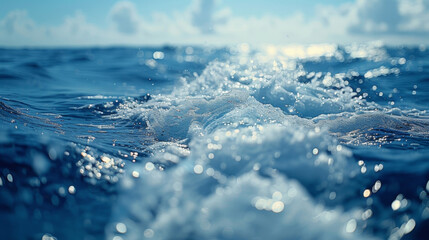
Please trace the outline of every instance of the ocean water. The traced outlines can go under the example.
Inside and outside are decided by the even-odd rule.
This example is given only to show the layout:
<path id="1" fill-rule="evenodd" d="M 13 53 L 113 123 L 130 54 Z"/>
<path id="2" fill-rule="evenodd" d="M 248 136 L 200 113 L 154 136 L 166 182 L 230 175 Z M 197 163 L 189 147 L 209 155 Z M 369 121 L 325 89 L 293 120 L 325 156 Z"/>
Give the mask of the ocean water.
<path id="1" fill-rule="evenodd" d="M 330 239 L 426 239 L 429 233 L 429 51 L 424 45 L 394 47 L 376 43 L 342 45 L 311 45 L 250 47 L 245 44 L 222 48 L 198 47 L 86 48 L 78 49 L 0 49 L 0 239 Z"/>

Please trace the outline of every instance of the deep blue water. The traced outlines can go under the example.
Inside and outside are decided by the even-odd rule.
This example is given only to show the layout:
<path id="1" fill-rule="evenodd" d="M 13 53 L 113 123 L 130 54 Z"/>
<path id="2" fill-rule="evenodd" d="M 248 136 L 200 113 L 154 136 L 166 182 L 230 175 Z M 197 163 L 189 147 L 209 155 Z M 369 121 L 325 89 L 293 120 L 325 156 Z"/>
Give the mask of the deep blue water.
<path id="1" fill-rule="evenodd" d="M 429 53 L 426 46 L 392 47 L 376 44 L 324 45 L 249 48 L 245 45 L 224 48 L 172 47 L 53 49 L 0 49 L 0 239 L 333 239 L 425 239 L 429 233 Z"/>

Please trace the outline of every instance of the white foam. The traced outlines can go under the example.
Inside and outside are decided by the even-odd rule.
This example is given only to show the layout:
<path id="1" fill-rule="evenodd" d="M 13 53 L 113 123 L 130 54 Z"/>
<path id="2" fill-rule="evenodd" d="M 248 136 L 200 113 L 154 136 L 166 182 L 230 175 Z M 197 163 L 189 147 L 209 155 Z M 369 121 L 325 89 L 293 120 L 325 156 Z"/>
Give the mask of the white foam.
<path id="1" fill-rule="evenodd" d="M 137 239 L 142 236 L 150 229 L 154 239 L 187 239 L 191 238 L 214 239 L 316 239 L 360 239 L 359 234 L 346 232 L 347 223 L 358 216 L 358 212 L 346 213 L 339 210 L 327 209 L 315 203 L 298 182 L 284 178 L 279 174 L 273 173 L 269 176 L 263 177 L 256 172 L 251 171 L 236 177 L 225 178 L 221 184 L 218 178 L 220 173 L 216 171 L 212 177 L 206 171 L 201 174 L 196 174 L 188 168 L 186 163 L 168 172 L 146 172 L 122 193 L 114 213 L 116 218 L 108 229 L 109 236 L 116 235 L 114 223 L 119 222 L 126 224 L 127 228 L 126 239 Z"/>
<path id="2" fill-rule="evenodd" d="M 345 227 L 354 214 L 328 209 L 318 205 L 306 191 L 311 191 L 315 194 L 322 189 L 327 193 L 335 191 L 338 186 L 347 181 L 349 174 L 359 169 L 350 166 L 346 160 L 350 155 L 346 148 L 338 151 L 336 139 L 327 134 L 326 129 L 320 129 L 311 121 L 292 115 L 287 115 L 281 110 L 270 105 L 261 103 L 244 91 L 235 90 L 216 97 L 193 96 L 175 99 L 161 106 L 148 105 L 144 104 L 138 108 L 138 117 L 147 121 L 148 129 L 160 141 L 153 146 L 153 161 L 158 163 L 173 162 L 177 166 L 168 168 L 161 172 L 144 170 L 137 180 L 131 176 L 120 196 L 120 203 L 116 206 L 115 221 L 128 224 L 127 238 L 134 239 L 150 229 L 155 239 L 181 238 L 201 238 L 242 239 L 267 237 L 271 239 L 282 239 L 286 236 L 299 239 L 311 239 L 317 236 L 325 236 L 330 239 L 340 239 L 355 238 L 355 234 L 346 234 Z M 277 190 L 285 199 L 274 201 L 271 196 Z M 129 172 L 144 169 L 140 165 L 136 164 Z M 347 195 L 347 190 L 342 190 L 337 196 Z M 261 200 L 265 204 L 262 210 L 260 204 Z M 297 181 L 287 179 L 281 176 L 286 176 Z M 294 231 L 298 228 L 307 231 Z"/>
<path id="3" fill-rule="evenodd" d="M 340 144 L 332 133 L 346 134 L 358 128 L 385 123 L 403 124 L 402 120 L 384 115 L 370 116 L 370 123 L 363 113 L 374 109 L 378 106 L 358 97 L 341 75 L 306 74 L 302 67 L 292 62 L 275 62 L 263 60 L 243 60 L 239 57 L 228 62 L 213 62 L 193 81 L 182 80 L 171 94 L 157 95 L 147 102 L 125 101 L 111 117 L 147 123 L 146 134 L 151 135 L 156 142 L 147 148 L 153 153 L 149 160 L 151 165 L 150 172 L 142 162 L 127 166 L 127 176 L 124 180 L 118 203 L 115 207 L 111 226 L 106 230 L 113 238 L 115 234 L 115 224 L 119 222 L 127 226 L 126 238 L 134 239 L 147 235 L 155 239 L 187 239 L 191 238 L 218 239 L 347 239 L 359 238 L 365 223 L 355 217 L 356 210 L 344 211 L 327 207 L 329 202 L 344 201 L 359 192 L 362 182 L 349 181 L 361 172 L 349 150 Z M 299 80 L 303 75 L 307 81 Z"/>
<path id="4" fill-rule="evenodd" d="M 346 83 L 342 78 L 334 76 L 329 76 L 329 84 L 325 81 L 317 79 L 305 83 L 297 80 L 303 73 L 302 67 L 298 67 L 290 69 L 287 63 L 275 62 L 254 62 L 243 65 L 230 63 L 218 62 L 211 63 L 198 78 L 185 86 L 176 90 L 175 96 L 218 96 L 239 89 L 244 90 L 260 102 L 272 105 L 281 109 L 287 114 L 295 114 L 305 117 L 314 117 L 321 114 L 339 113 L 346 111 L 350 112 L 362 107 L 366 102 L 356 97 L 356 93 Z"/>

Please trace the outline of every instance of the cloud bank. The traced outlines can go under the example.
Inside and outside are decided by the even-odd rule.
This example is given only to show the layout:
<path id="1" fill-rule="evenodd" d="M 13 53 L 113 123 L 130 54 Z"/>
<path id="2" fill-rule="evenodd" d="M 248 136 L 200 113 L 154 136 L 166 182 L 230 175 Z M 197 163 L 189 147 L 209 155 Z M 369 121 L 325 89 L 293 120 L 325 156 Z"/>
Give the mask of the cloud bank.
<path id="1" fill-rule="evenodd" d="M 66 17 L 62 23 L 56 26 L 46 26 L 36 23 L 25 11 L 19 10 L 10 12 L 0 20 L 0 46 L 58 46 L 107 45 L 151 45 L 174 44 L 204 44 L 221 45 L 245 42 L 255 44 L 341 43 L 380 40 L 395 44 L 429 44 L 429 0 L 360 0 L 338 6 L 328 6 L 324 5 L 316 6 L 316 14 L 310 17 L 298 12 L 292 15 L 284 16 L 278 16 L 266 15 L 262 17 L 248 17 L 236 16 L 230 9 L 220 6 L 216 0 L 196 0 L 184 11 L 168 15 L 164 13 L 154 13 L 150 16 L 142 16 L 134 4 L 128 1 L 117 2 L 106 15 L 108 19 L 109 25 L 103 28 L 90 23 L 80 11 L 71 16 Z"/>

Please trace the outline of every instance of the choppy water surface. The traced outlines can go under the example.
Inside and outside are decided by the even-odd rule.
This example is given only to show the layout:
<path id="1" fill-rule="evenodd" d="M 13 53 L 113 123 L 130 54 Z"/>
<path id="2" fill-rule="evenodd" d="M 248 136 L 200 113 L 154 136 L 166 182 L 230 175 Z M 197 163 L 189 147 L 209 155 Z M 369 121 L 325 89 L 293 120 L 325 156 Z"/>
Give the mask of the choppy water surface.
<path id="1" fill-rule="evenodd" d="M 249 48 L 246 44 L 228 48 L 169 47 L 157 48 L 28 49 L 0 49 L 0 223 L 1 239 L 308 239 L 425 239 L 429 233 L 429 113 L 429 51 L 425 46 L 407 47 L 388 47 L 377 44 L 336 46 L 330 45 Z"/>

